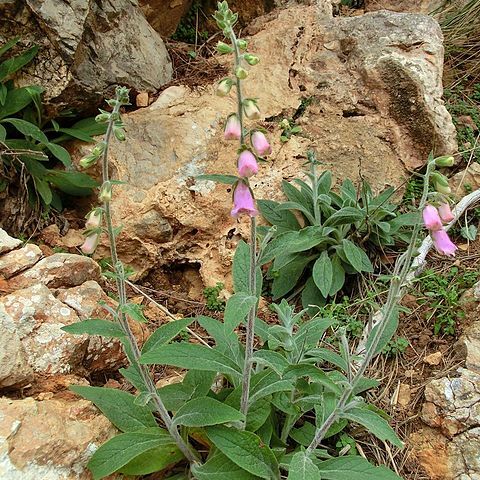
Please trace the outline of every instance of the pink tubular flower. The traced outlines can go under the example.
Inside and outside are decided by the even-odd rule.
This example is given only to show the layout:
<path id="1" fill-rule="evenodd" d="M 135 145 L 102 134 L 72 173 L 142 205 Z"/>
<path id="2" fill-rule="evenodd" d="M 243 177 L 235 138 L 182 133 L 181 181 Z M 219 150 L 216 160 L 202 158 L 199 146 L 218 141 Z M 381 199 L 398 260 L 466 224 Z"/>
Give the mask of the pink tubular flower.
<path id="1" fill-rule="evenodd" d="M 451 211 L 450 206 L 448 203 L 442 203 L 438 208 L 438 212 L 441 219 L 444 223 L 446 223 L 450 222 L 455 218 Z"/>
<path id="2" fill-rule="evenodd" d="M 443 229 L 431 231 L 431 235 L 433 243 L 436 249 L 440 254 L 448 256 L 455 256 L 455 252 L 458 248 L 450 239 L 446 231 L 442 228 Z"/>
<path id="3" fill-rule="evenodd" d="M 239 176 L 244 177 L 250 177 L 258 172 L 258 165 L 255 157 L 250 150 L 245 150 L 241 152 L 237 162 Z"/>
<path id="4" fill-rule="evenodd" d="M 100 227 L 102 219 L 102 215 L 101 210 L 92 210 L 88 215 L 85 227 L 88 231 L 88 229 L 96 228 Z"/>
<path id="5" fill-rule="evenodd" d="M 253 99 L 245 99 L 243 102 L 243 109 L 245 114 L 247 118 L 252 120 L 259 119 L 260 119 L 261 115 L 260 116 L 260 111 L 255 100 Z"/>
<path id="6" fill-rule="evenodd" d="M 241 136 L 241 126 L 237 114 L 233 114 L 228 117 L 225 127 L 224 134 L 224 139 L 234 139 L 238 140 Z"/>
<path id="7" fill-rule="evenodd" d="M 98 244 L 99 239 L 99 235 L 98 233 L 94 233 L 88 236 L 87 236 L 84 242 L 80 248 L 83 253 L 89 255 L 89 254 L 93 254 Z"/>
<path id="8" fill-rule="evenodd" d="M 257 216 L 258 212 L 255 206 L 255 202 L 250 189 L 246 184 L 240 181 L 237 186 L 234 192 L 234 204 L 231 214 L 235 219 L 242 214 L 245 214 L 251 217 Z"/>
<path id="9" fill-rule="evenodd" d="M 260 131 L 256 130 L 251 135 L 251 142 L 253 146 L 257 152 L 260 156 L 271 154 L 272 149 L 267 139 L 264 134 Z"/>
<path id="10" fill-rule="evenodd" d="M 423 211 L 423 219 L 425 226 L 429 230 L 434 231 L 442 229 L 443 227 L 439 214 L 436 208 L 428 204 Z"/>

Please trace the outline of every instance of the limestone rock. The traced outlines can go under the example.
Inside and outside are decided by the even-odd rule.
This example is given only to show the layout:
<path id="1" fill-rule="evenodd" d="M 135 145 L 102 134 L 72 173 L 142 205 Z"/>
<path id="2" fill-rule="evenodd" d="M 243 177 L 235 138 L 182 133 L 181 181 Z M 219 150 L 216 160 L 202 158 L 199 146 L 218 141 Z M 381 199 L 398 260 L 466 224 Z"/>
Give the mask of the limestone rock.
<path id="1" fill-rule="evenodd" d="M 474 162 L 465 170 L 461 171 L 456 174 L 450 179 L 450 183 L 452 191 L 456 198 L 459 199 L 466 195 L 468 188 L 468 192 L 476 190 L 480 188 L 480 164 Z"/>
<path id="2" fill-rule="evenodd" d="M 101 415 L 91 403 L 85 400 L 69 401 L 54 399 L 39 401 L 29 398 L 18 400 L 0 398 L 0 474 L 3 480 L 91 480 L 91 475 L 86 466 L 90 457 L 98 447 L 114 435 L 116 430 L 105 417 Z"/>
<path id="3" fill-rule="evenodd" d="M 23 69 L 16 81 L 20 85 L 39 84 L 45 88 L 44 99 L 55 113 L 63 107 L 95 110 L 95 105 L 108 90 L 111 85 L 122 84 L 137 90 L 154 91 L 172 78 L 172 66 L 164 44 L 157 32 L 149 25 L 136 3 L 128 0 L 107 1 L 71 0 L 66 1 L 52 0 L 18 0 L 0 5 L 1 24 L 0 29 L 0 43 L 19 35 L 23 44 L 37 44 L 41 48 L 33 64 Z"/>
<path id="4" fill-rule="evenodd" d="M 0 228 L 0 254 L 11 251 L 12 250 L 18 247 L 22 244 L 21 240 L 16 239 L 9 236 L 6 231 Z"/>
<path id="5" fill-rule="evenodd" d="M 465 367 L 470 370 L 479 374 L 480 374 L 480 321 L 477 321 L 467 328 L 466 332 L 462 336 L 461 340 L 466 350 L 466 354 Z"/>
<path id="6" fill-rule="evenodd" d="M 397 12 L 419 13 L 428 14 L 447 4 L 447 0 L 365 0 L 364 4 L 365 6 L 365 10 L 369 12 L 380 10 L 389 10 Z"/>
<path id="7" fill-rule="evenodd" d="M 37 283 L 41 283 L 51 288 L 70 287 L 78 286 L 89 280 L 100 281 L 100 268 L 97 263 L 88 257 L 74 254 L 62 253 L 56 253 L 39 261 L 38 263 L 28 270 L 12 278 L 9 284 L 10 288 L 18 289 L 27 287 Z"/>
<path id="8" fill-rule="evenodd" d="M 188 12 L 192 4 L 192 0 L 140 0 L 140 5 L 145 16 L 150 25 L 163 37 L 169 37 L 176 31 L 177 27 L 180 22 L 182 17 Z"/>
<path id="9" fill-rule="evenodd" d="M 25 247 L 15 250 L 0 256 L 0 278 L 7 279 L 20 272 L 34 265 L 42 256 L 42 252 L 39 247 L 33 244 L 27 244 Z"/>
<path id="10" fill-rule="evenodd" d="M 8 348 L 3 344 L 8 340 L 3 336 L 3 331 L 14 331 L 19 339 L 29 366 L 35 373 L 42 374 L 68 373 L 79 367 L 84 356 L 88 343 L 88 336 L 71 336 L 61 330 L 61 327 L 80 321 L 74 310 L 57 300 L 46 286 L 41 284 L 17 291 L 0 299 L 0 303 L 8 315 L 2 319 L 0 341 L 3 349 Z"/>
<path id="11" fill-rule="evenodd" d="M 423 362 L 427 364 L 432 366 L 436 366 L 439 365 L 443 357 L 443 356 L 442 352 L 438 351 L 428 355 L 424 357 Z"/>
<path id="12" fill-rule="evenodd" d="M 258 198 L 281 199 L 281 180 L 290 180 L 302 174 L 308 148 L 315 148 L 324 168 L 332 169 L 336 184 L 347 177 L 358 183 L 364 177 L 377 192 L 390 185 L 399 186 L 410 170 L 423 164 L 433 146 L 442 154 L 455 151 L 455 129 L 441 99 L 443 50 L 441 32 L 437 23 L 427 16 L 378 12 L 355 18 L 331 17 L 331 2 L 324 1 L 315 6 L 293 6 L 255 21 L 257 33 L 249 39 L 249 48 L 261 58 L 260 64 L 252 68 L 244 89 L 246 96 L 258 98 L 264 121 L 259 123 L 268 130 L 273 149 L 271 157 L 251 183 Z M 113 204 L 114 224 L 124 224 L 124 229 L 118 240 L 121 258 L 141 276 L 154 266 L 170 263 L 179 263 L 197 268 L 206 285 L 228 281 L 233 251 L 240 237 L 248 234 L 247 222 L 230 218 L 231 187 L 194 179 L 204 173 L 235 174 L 235 146 L 222 139 L 223 120 L 235 108 L 234 97 L 220 98 L 214 95 L 214 85 L 193 92 L 180 84 L 166 89 L 151 106 L 124 116 L 128 142 L 111 146 L 111 155 L 116 177 L 128 183 L 115 188 Z M 281 119 L 294 117 L 304 133 L 282 144 L 278 124 Z M 104 244 L 97 252 L 98 258 L 108 255 Z M 219 56 L 219 61 L 227 66 L 231 59 Z M 85 152 L 79 147 L 78 158 Z"/>

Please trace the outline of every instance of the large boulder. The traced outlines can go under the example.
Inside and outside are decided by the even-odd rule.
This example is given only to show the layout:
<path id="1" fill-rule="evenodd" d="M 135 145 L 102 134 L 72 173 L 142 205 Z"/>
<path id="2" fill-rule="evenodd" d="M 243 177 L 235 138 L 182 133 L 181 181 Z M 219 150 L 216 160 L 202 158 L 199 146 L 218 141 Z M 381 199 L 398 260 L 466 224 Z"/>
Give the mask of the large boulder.
<path id="1" fill-rule="evenodd" d="M 39 401 L 30 398 L 15 400 L 0 397 L 0 477 L 4 480 L 88 480 L 92 478 L 87 466 L 88 461 L 97 448 L 114 435 L 116 430 L 106 418 L 89 402 L 85 400 L 78 401 L 54 399 Z"/>
<path id="2" fill-rule="evenodd" d="M 430 151 L 452 153 L 456 150 L 455 129 L 441 99 L 443 55 L 442 35 L 437 22 L 428 16 L 380 12 L 352 18 L 332 17 L 330 1 L 314 6 L 294 6 L 261 18 L 251 25 L 250 49 L 260 57 L 261 63 L 252 69 L 245 85 L 245 95 L 259 99 L 263 122 L 273 145 L 273 153 L 252 183 L 258 198 L 280 198 L 280 183 L 302 174 L 308 148 L 316 149 L 324 169 L 331 169 L 337 181 L 348 177 L 357 183 L 364 177 L 377 191 L 391 185 L 398 187 L 403 183 L 411 170 L 424 164 Z M 194 91 L 181 85 L 167 88 L 151 106 L 124 116 L 128 142 L 112 144 L 111 157 L 115 178 L 126 181 L 127 185 L 117 187 L 113 203 L 115 223 L 125 225 L 119 239 L 121 257 L 140 274 L 164 263 L 189 264 L 199 269 L 204 282 L 209 285 L 225 279 L 238 238 L 247 231 L 247 222 L 234 220 L 229 216 L 231 191 L 229 187 L 195 179 L 196 175 L 204 173 L 235 173 L 236 145 L 222 140 L 223 119 L 235 108 L 234 95 L 227 99 L 215 97 L 213 85 Z M 303 132 L 282 144 L 278 124 L 282 118 L 294 118 Z M 225 66 L 232 61 L 228 56 L 218 58 Z M 104 248 L 97 255 L 107 256 Z"/>
<path id="3" fill-rule="evenodd" d="M 19 85 L 40 85 L 45 88 L 44 100 L 50 105 L 52 114 L 64 107 L 84 109 L 95 109 L 97 103 L 113 84 L 127 85 L 135 90 L 155 90 L 170 80 L 172 75 L 172 66 L 164 44 L 160 36 L 148 23 L 136 3 L 129 0 L 101 1 L 79 0 L 15 0 L 0 3 L 0 44 L 16 36 L 20 36 L 22 44 L 35 44 L 40 46 L 39 54 L 31 65 L 22 70 L 16 80 Z"/>

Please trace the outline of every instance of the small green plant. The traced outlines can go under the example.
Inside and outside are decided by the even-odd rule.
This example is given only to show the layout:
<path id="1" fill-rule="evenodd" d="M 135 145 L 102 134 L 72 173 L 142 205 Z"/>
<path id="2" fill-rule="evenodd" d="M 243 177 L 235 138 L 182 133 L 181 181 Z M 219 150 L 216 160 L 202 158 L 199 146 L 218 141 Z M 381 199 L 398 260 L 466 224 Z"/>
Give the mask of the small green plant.
<path id="1" fill-rule="evenodd" d="M 17 183 L 26 174 L 26 182 L 32 199 L 39 198 L 45 209 L 52 207 L 58 210 L 62 210 L 62 201 L 59 192 L 75 196 L 89 196 L 97 183 L 89 175 L 74 170 L 70 155 L 60 144 L 68 140 L 75 139 L 87 142 L 93 142 L 92 135 L 104 133 L 104 126 L 98 126 L 93 119 L 84 119 L 67 128 L 60 125 L 61 120 L 45 119 L 41 97 L 44 88 L 36 86 L 15 87 L 11 78 L 19 70 L 33 60 L 39 48 L 34 46 L 17 55 L 11 56 L 0 64 L 0 166 L 0 190 L 4 190 L 16 179 Z M 0 47 L 0 59 L 18 44 L 20 38 L 15 38 Z M 57 168 L 58 161 L 63 164 L 64 169 Z"/>
<path id="2" fill-rule="evenodd" d="M 194 0 L 188 12 L 182 19 L 172 37 L 172 39 L 190 44 L 195 44 L 201 41 L 206 41 L 209 35 L 207 31 L 198 31 L 198 17 L 201 11 L 201 0 Z"/>
<path id="3" fill-rule="evenodd" d="M 225 300 L 219 298 L 219 293 L 224 289 L 224 284 L 220 282 L 216 282 L 218 283 L 213 287 L 208 287 L 203 290 L 203 293 L 206 300 L 206 305 L 209 310 L 214 311 L 224 311 L 225 307 Z"/>
<path id="4" fill-rule="evenodd" d="M 464 316 L 460 302 L 461 295 L 478 280 L 480 273 L 476 271 L 466 271 L 460 272 L 459 267 L 451 267 L 450 269 L 440 274 L 432 269 L 425 270 L 418 280 L 418 288 L 423 296 L 418 299 L 419 304 L 424 304 L 428 306 L 428 311 L 426 312 L 427 320 L 433 321 L 433 330 L 435 335 L 443 334 L 450 335 L 455 335 L 457 321 L 461 320 Z"/>
<path id="5" fill-rule="evenodd" d="M 397 337 L 390 340 L 381 352 L 388 357 L 394 357 L 403 354 L 409 345 L 409 343 L 407 339 L 403 337 Z"/>
<path id="6" fill-rule="evenodd" d="M 272 262 L 267 275 L 273 280 L 271 291 L 274 300 L 285 296 L 300 283 L 303 289 L 302 300 L 304 307 L 311 305 L 321 305 L 329 296 L 333 296 L 343 288 L 347 275 L 359 272 L 373 272 L 373 266 L 366 252 L 375 247 L 394 245 L 398 240 L 408 241 L 412 225 L 418 221 L 418 213 L 398 214 L 396 205 L 389 202 L 393 192 L 392 187 L 375 197 L 366 181 L 362 185 L 359 193 L 350 180 L 344 180 L 338 194 L 332 190 L 332 174 L 327 170 L 319 176 L 317 172 L 318 163 L 313 154 L 309 151 L 310 185 L 298 178 L 293 180 L 299 188 L 284 180 L 282 187 L 288 201 L 281 203 L 270 200 L 258 200 L 258 207 L 264 218 L 276 227 L 276 234 L 267 247 L 261 264 Z"/>
<path id="7" fill-rule="evenodd" d="M 282 130 L 280 138 L 283 143 L 287 142 L 293 135 L 298 135 L 302 133 L 301 127 L 298 126 L 293 119 L 284 119 L 280 122 L 279 126 Z"/>
<path id="8" fill-rule="evenodd" d="M 354 438 L 345 433 L 341 433 L 336 443 L 336 447 L 341 454 L 354 455 L 358 455 L 358 451 L 356 447 L 356 442 Z"/>

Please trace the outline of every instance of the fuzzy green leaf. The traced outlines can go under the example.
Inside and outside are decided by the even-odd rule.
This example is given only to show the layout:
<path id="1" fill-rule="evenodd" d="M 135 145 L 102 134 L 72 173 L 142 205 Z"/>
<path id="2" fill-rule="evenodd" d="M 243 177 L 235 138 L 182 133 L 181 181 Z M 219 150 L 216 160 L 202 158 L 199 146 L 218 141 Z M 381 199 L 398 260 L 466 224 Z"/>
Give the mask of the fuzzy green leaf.
<path id="1" fill-rule="evenodd" d="M 254 480 L 260 478 L 248 472 L 237 465 L 224 455 L 217 451 L 202 465 L 196 465 L 192 466 L 192 472 L 197 480 Z"/>
<path id="2" fill-rule="evenodd" d="M 370 260 L 362 248 L 359 247 L 349 240 L 345 239 L 342 242 L 342 247 L 346 258 L 352 267 L 358 272 L 366 272 L 370 273 L 373 272 L 373 267 Z"/>
<path id="3" fill-rule="evenodd" d="M 315 262 L 312 273 L 315 283 L 325 299 L 328 296 L 331 289 L 333 278 L 333 271 L 332 262 L 329 256 L 327 251 L 323 251 L 319 258 Z"/>
<path id="4" fill-rule="evenodd" d="M 289 467 L 288 480 L 321 480 L 320 472 L 317 467 L 313 462 L 311 458 L 305 452 L 301 451 L 296 453 L 293 457 L 290 463 Z"/>
<path id="5" fill-rule="evenodd" d="M 148 339 L 145 343 L 142 349 L 142 353 L 145 353 L 155 348 L 161 347 L 161 346 L 166 344 L 174 338 L 195 320 L 192 318 L 186 318 L 169 322 L 159 327 Z"/>
<path id="6" fill-rule="evenodd" d="M 125 334 L 117 324 L 111 321 L 100 319 L 96 319 L 92 318 L 62 327 L 61 330 L 71 334 L 80 335 L 82 334 L 97 335 L 103 336 L 109 338 L 124 338 Z"/>

